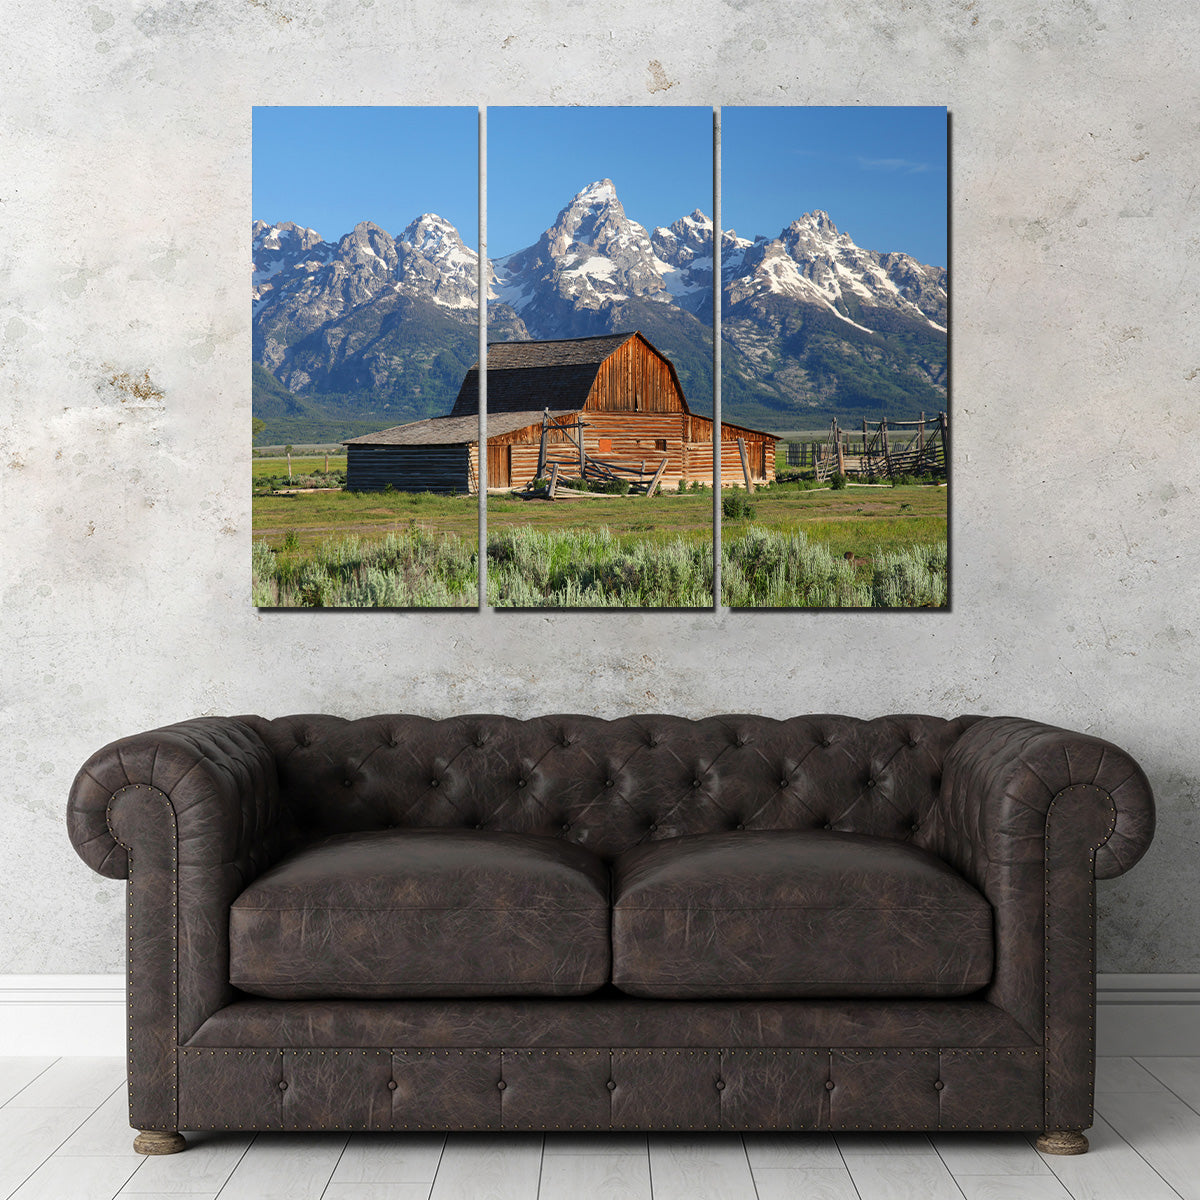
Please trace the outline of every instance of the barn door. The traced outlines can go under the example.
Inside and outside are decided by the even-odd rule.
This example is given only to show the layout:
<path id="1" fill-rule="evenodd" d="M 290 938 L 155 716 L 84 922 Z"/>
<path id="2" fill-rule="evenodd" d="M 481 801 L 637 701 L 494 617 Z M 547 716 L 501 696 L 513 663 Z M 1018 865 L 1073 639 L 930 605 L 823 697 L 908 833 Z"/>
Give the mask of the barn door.
<path id="1" fill-rule="evenodd" d="M 496 444 L 489 442 L 487 460 L 487 487 L 511 487 L 511 444 Z"/>

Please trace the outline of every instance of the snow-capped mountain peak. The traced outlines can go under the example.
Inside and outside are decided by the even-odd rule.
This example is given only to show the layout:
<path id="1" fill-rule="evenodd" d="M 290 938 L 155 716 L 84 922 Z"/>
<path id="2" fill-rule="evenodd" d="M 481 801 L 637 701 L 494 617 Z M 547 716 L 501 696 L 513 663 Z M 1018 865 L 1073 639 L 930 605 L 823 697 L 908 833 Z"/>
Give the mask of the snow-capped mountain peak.
<path id="1" fill-rule="evenodd" d="M 477 305 L 477 277 L 478 255 L 467 247 L 453 224 L 437 214 L 425 213 L 410 223 L 402 233 L 397 244 L 400 256 L 396 291 L 409 291 L 422 295 L 445 307 L 460 309 Z"/>
<path id="2" fill-rule="evenodd" d="M 871 308 L 896 311 L 940 331 L 945 329 L 946 296 L 944 268 L 925 268 L 905 254 L 881 254 L 858 247 L 848 233 L 840 232 L 827 213 L 818 209 L 795 218 L 773 241 L 759 236 L 742 256 L 739 270 L 725 256 L 725 295 L 732 305 L 760 295 L 779 295 L 820 305 L 842 320 L 870 332 L 869 327 L 850 314 Z"/>
<path id="3" fill-rule="evenodd" d="M 572 205 L 580 205 L 592 207 L 598 207 L 617 200 L 616 188 L 611 179 L 605 178 L 588 185 L 573 197 Z"/>
<path id="4" fill-rule="evenodd" d="M 332 257 L 335 248 L 324 241 L 315 230 L 289 222 L 271 224 L 258 219 L 252 225 L 252 301 L 257 308 L 276 288 L 281 280 L 296 273 L 307 274 L 320 268 Z"/>
<path id="5" fill-rule="evenodd" d="M 663 280 L 663 268 L 645 228 L 627 216 L 611 179 L 602 179 L 589 184 L 574 195 L 536 244 L 493 263 L 495 270 L 494 297 L 511 305 L 522 318 L 534 322 L 535 329 L 545 326 L 538 312 L 555 312 L 560 320 L 566 310 L 598 310 L 635 297 L 671 301 Z"/>
<path id="6" fill-rule="evenodd" d="M 447 248 L 466 249 L 458 231 L 451 222 L 433 213 L 425 213 L 412 221 L 405 229 L 398 240 L 417 251 L 426 254 L 444 252 Z"/>

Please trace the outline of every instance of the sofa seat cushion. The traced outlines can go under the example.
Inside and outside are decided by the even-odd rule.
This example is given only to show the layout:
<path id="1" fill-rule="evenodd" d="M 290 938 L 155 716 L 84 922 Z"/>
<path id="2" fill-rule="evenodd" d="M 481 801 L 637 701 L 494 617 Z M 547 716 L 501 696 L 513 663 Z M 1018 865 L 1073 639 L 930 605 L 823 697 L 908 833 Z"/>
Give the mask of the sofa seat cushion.
<path id="1" fill-rule="evenodd" d="M 746 831 L 688 836 L 643 844 L 622 854 L 614 864 L 613 981 L 624 993 L 647 998 L 826 997 L 947 997 L 970 993 L 989 983 L 993 964 L 992 912 L 986 899 L 945 863 L 920 848 L 890 839 L 839 832 Z"/>
<path id="2" fill-rule="evenodd" d="M 257 878 L 232 905 L 230 916 L 231 983 L 253 995 L 279 999 L 582 995 L 606 984 L 610 978 L 609 875 L 606 865 L 584 848 L 552 837 L 468 830 L 395 830 L 337 834 L 303 848 Z"/>

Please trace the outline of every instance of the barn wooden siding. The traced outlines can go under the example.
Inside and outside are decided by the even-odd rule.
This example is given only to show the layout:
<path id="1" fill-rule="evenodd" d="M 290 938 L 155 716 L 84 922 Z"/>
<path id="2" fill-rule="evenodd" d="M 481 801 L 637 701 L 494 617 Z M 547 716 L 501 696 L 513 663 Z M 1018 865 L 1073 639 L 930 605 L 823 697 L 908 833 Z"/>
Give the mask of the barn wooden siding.
<path id="1" fill-rule="evenodd" d="M 383 490 L 389 484 L 400 490 L 416 492 L 459 493 L 477 489 L 478 449 L 467 444 L 443 445 L 416 445 L 360 444 L 348 443 L 347 491 Z"/>
<path id="2" fill-rule="evenodd" d="M 674 489 L 695 480 L 711 485 L 713 475 L 712 420 L 681 412 L 648 415 L 585 411 L 584 447 L 589 456 L 628 467 L 640 467 L 651 475 L 665 456 L 668 461 L 660 486 Z M 521 487 L 537 475 L 541 425 L 532 425 L 489 440 L 490 486 L 506 486 L 498 480 L 508 478 L 508 486 Z M 775 471 L 775 440 L 770 434 L 723 425 L 722 454 L 722 486 L 745 485 L 736 438 L 745 438 L 752 477 L 757 481 L 772 481 Z M 578 454 L 575 430 L 547 436 L 547 461 L 559 461 L 561 477 L 569 478 L 578 474 Z"/>
<path id="3" fill-rule="evenodd" d="M 688 410 L 677 380 L 668 360 L 649 345 L 640 335 L 631 337 L 606 359 L 599 368 L 586 403 L 588 412 L 682 413 Z"/>

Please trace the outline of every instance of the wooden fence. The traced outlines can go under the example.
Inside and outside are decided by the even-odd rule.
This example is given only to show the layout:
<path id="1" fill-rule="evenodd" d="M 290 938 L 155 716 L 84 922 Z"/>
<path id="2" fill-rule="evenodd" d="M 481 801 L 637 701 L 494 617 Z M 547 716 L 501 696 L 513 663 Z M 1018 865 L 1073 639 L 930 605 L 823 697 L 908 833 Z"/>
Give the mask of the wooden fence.
<path id="1" fill-rule="evenodd" d="M 826 480 L 836 472 L 858 479 L 893 479 L 902 475 L 924 475 L 945 476 L 948 457 L 949 427 L 947 414 L 941 412 L 934 417 L 908 421 L 882 419 L 873 424 L 863 418 L 861 430 L 843 430 L 835 418 L 825 441 L 785 442 L 786 465 L 790 468 L 814 470 L 817 480 Z"/>

